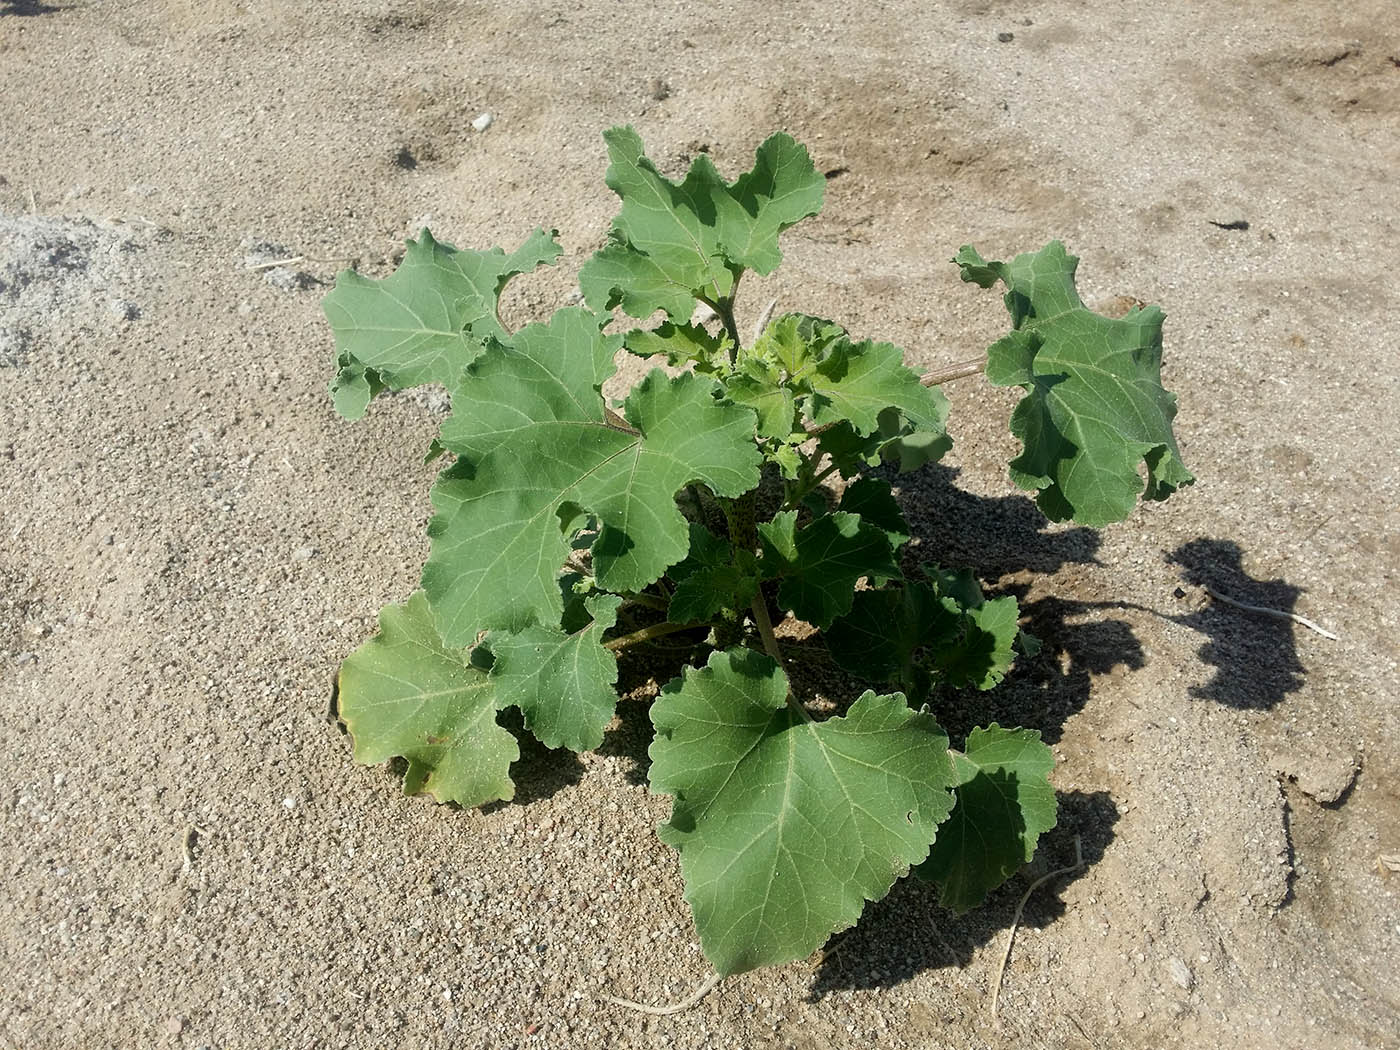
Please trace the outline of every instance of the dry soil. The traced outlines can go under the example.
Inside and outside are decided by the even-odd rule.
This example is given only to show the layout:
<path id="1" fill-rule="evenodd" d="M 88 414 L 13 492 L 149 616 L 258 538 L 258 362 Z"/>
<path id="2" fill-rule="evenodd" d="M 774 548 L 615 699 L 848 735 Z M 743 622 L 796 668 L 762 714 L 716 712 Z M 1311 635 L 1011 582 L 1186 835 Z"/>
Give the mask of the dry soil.
<path id="1" fill-rule="evenodd" d="M 1393 0 L 1323 3 L 731 3 L 7 0 L 0 16 L 0 1048 L 124 1047 L 1183 1047 L 1338 1048 L 1400 1046 L 1400 877 L 1381 858 L 1400 853 L 1397 742 L 1400 394 L 1400 38 Z M 1081 290 L 1109 310 L 1141 298 L 1167 309 L 1165 381 L 1182 399 L 1176 430 L 1197 485 L 1105 531 L 1049 526 L 1005 478 L 1011 393 L 968 378 L 949 385 L 957 447 L 941 467 L 899 482 L 924 558 L 974 567 L 991 590 L 1018 594 L 1046 651 L 991 695 L 950 698 L 940 715 L 955 733 L 985 719 L 1040 728 L 1055 749 L 1062 818 L 1034 863 L 973 916 L 945 914 L 926 887 L 902 882 L 825 956 L 727 981 L 692 1012 L 657 1020 L 604 1004 L 604 992 L 657 1002 L 681 997 L 705 977 L 673 854 L 652 833 L 668 806 L 645 791 L 646 704 L 627 702 L 600 752 L 576 758 L 526 748 L 517 802 L 464 812 L 401 796 L 395 770 L 357 768 L 328 706 L 333 669 L 372 630 L 379 605 L 408 596 L 424 556 L 430 468 L 420 458 L 442 410 L 441 395 L 388 397 L 353 427 L 333 415 L 326 391 L 334 350 L 318 304 L 343 259 L 381 276 L 420 225 L 465 248 L 516 244 L 536 224 L 561 229 L 561 265 L 511 286 L 508 319 L 539 318 L 564 301 L 614 211 L 599 130 L 632 122 L 668 174 L 704 150 L 732 176 L 770 130 L 789 129 L 829 175 L 826 211 L 785 235 L 786 265 L 742 301 L 747 324 L 771 297 L 903 345 L 920 368 L 970 358 L 1005 326 L 998 298 L 961 283 L 947 260 L 966 241 L 999 258 L 1060 236 L 1081 258 Z M 1069 862 L 1078 835 L 1088 863 L 1029 900 L 993 1021 L 989 998 L 1017 901 L 1036 876 Z M 1205 599 L 1203 588 L 1319 620 L 1340 640 Z M 638 697 L 654 686 L 655 666 L 624 665 Z"/>

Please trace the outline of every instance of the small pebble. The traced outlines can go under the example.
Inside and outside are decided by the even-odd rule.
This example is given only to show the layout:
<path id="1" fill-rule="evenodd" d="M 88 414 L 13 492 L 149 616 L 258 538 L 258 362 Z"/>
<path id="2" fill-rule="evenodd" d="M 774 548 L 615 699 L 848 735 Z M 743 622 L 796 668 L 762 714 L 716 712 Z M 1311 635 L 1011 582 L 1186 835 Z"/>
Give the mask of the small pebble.
<path id="1" fill-rule="evenodd" d="M 472 121 L 472 128 L 478 132 L 483 132 L 489 128 L 492 124 L 494 119 L 492 114 L 483 112 Z"/>
<path id="2" fill-rule="evenodd" d="M 140 311 L 136 304 L 124 299 L 116 298 L 108 301 L 108 313 L 120 320 L 129 321 L 136 320 L 140 315 Z"/>
<path id="3" fill-rule="evenodd" d="M 1168 959 L 1168 970 L 1173 981 L 1181 988 L 1186 991 L 1190 991 L 1194 984 L 1194 976 L 1189 966 L 1179 958 L 1174 956 Z"/>
<path id="4" fill-rule="evenodd" d="M 291 557 L 293 561 L 305 561 L 310 559 L 315 555 L 316 551 L 315 547 L 306 546 L 302 546 L 293 551 Z"/>
<path id="5" fill-rule="evenodd" d="M 1014 39 L 1014 33 L 1008 31 L 998 32 L 997 37 L 998 41 L 1002 43 L 1011 43 Z"/>
<path id="6" fill-rule="evenodd" d="M 169 1035 L 174 1036 L 179 1036 L 183 1031 L 185 1022 L 183 1018 L 179 1017 L 170 1017 L 166 1023 L 166 1030 Z"/>

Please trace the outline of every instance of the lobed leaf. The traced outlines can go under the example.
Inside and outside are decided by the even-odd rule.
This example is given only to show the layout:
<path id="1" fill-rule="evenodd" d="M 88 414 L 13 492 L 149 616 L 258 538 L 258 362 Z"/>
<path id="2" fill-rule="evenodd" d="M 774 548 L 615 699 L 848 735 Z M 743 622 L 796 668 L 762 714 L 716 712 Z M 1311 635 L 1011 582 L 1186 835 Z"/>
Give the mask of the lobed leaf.
<path id="1" fill-rule="evenodd" d="M 344 660 L 339 675 L 339 712 L 353 739 L 355 760 L 373 765 L 395 757 L 407 759 L 404 794 L 428 793 L 438 801 L 474 806 L 515 796 L 508 766 L 520 756 L 515 738 L 495 721 L 498 704 L 495 684 L 467 650 L 445 646 L 437 634 L 425 595 L 419 590 L 402 606 L 388 605 L 380 612 L 380 632 Z"/>
<path id="2" fill-rule="evenodd" d="M 719 246 L 730 263 L 767 275 L 780 264 L 782 257 L 778 247 L 779 234 L 802 219 L 819 213 L 824 200 L 825 177 L 815 170 L 806 148 L 783 132 L 769 137 L 756 151 L 754 168 L 738 178 L 732 187 L 714 196 Z"/>
<path id="3" fill-rule="evenodd" d="M 716 536 L 700 524 L 690 523 L 690 550 L 685 560 L 670 569 L 668 575 L 676 584 L 668 610 L 669 621 L 676 623 L 711 620 L 725 608 L 739 610 L 748 606 L 757 592 L 758 582 L 757 560 L 751 552 L 736 551 L 728 541 Z"/>
<path id="4" fill-rule="evenodd" d="M 1038 252 L 1020 255 L 1009 263 L 984 261 L 972 247 L 964 246 L 955 259 L 965 280 L 987 288 L 1000 279 L 1008 288 L 1005 299 L 1014 330 L 990 347 L 986 375 L 995 385 L 1020 385 L 1028 392 L 1013 412 L 1010 429 L 1023 443 L 1023 452 L 1011 462 L 1011 477 L 1020 487 L 1037 492 L 1036 501 L 1048 518 L 1097 526 L 1126 519 L 1140 497 L 1158 501 L 1195 480 L 1182 462 L 1170 424 L 1176 413 L 1176 397 L 1161 387 L 1161 329 L 1164 316 L 1160 308 L 1135 309 L 1116 321 L 1092 312 L 1079 299 L 1074 280 L 1078 260 L 1054 240 Z M 1146 463 L 1146 487 L 1137 472 L 1140 463 Z"/>
<path id="5" fill-rule="evenodd" d="M 844 334 L 829 346 L 807 380 L 812 393 L 808 408 L 812 422 L 820 426 L 847 421 L 861 436 L 879 431 L 881 413 L 893 408 L 921 429 L 942 433 L 946 424 L 949 403 L 942 391 L 921 385 L 918 374 L 904 364 L 903 352 L 892 344 L 870 341 L 852 342 Z"/>
<path id="6" fill-rule="evenodd" d="M 778 513 L 772 521 L 757 525 L 764 549 L 762 571 L 766 578 L 781 578 L 777 602 L 798 617 L 824 630 L 838 617 L 850 611 L 857 581 L 864 576 L 885 579 L 900 575 L 886 533 L 874 524 L 865 523 L 859 515 L 840 511 L 821 516 L 799 529 L 796 510 Z"/>
<path id="7" fill-rule="evenodd" d="M 408 240 L 405 257 L 392 275 L 379 281 L 346 269 L 338 275 L 334 290 L 323 299 L 323 307 L 335 335 L 338 353 L 337 374 L 330 386 L 337 410 L 346 418 L 359 419 L 377 389 L 401 389 L 433 382 L 452 387 L 466 368 L 481 352 L 484 338 L 505 337 L 496 314 L 499 296 L 511 278 L 554 261 L 561 252 L 555 233 L 537 229 L 520 248 L 508 255 L 498 248 L 487 251 L 461 251 L 435 240 L 425 228 L 417 241 Z"/>
<path id="8" fill-rule="evenodd" d="M 691 373 L 672 378 L 655 369 L 630 394 L 623 409 L 631 430 L 610 423 L 599 388 L 612 371 L 617 339 L 600 333 L 598 319 L 584 310 L 562 310 L 546 325 L 529 325 L 473 363 L 454 395 L 454 404 L 471 407 L 444 423 L 441 442 L 461 458 L 438 478 L 433 490 L 432 549 L 422 578 L 444 640 L 457 645 L 484 629 L 519 631 L 533 624 L 558 624 L 562 613 L 557 574 L 570 549 L 569 535 L 586 514 L 600 525 L 592 549 L 594 574 L 601 588 L 617 591 L 639 591 L 687 555 L 689 526 L 675 505 L 675 492 L 690 483 L 706 483 L 717 495 L 736 496 L 758 484 L 760 455 L 753 441 L 753 412 L 717 401 L 715 381 Z"/>
<path id="9" fill-rule="evenodd" d="M 676 324 L 666 321 L 652 329 L 633 329 L 624 335 L 624 346 L 628 351 L 642 357 L 665 355 L 669 365 L 676 367 L 694 363 L 698 371 L 707 373 L 715 371 L 721 364 L 727 365 L 730 342 L 726 334 L 715 335 L 699 325 L 689 324 Z"/>
<path id="10" fill-rule="evenodd" d="M 526 727 L 549 748 L 566 747 L 577 753 L 599 747 L 616 707 L 617 662 L 613 653 L 602 645 L 604 633 L 614 625 L 621 598 L 610 594 L 588 596 L 584 604 L 592 620 L 573 632 L 537 625 L 514 634 L 492 635 L 487 642 L 494 658 L 491 674 L 501 706 L 517 705 L 524 714 Z"/>
<path id="11" fill-rule="evenodd" d="M 957 777 L 956 804 L 950 817 L 941 828 L 927 860 L 915 869 L 920 877 L 940 885 L 940 904 L 959 914 L 983 902 L 988 894 L 1033 858 L 1039 836 L 1056 825 L 1057 802 L 1048 778 L 1054 758 L 1036 730 L 1003 729 L 994 723 L 988 728 L 975 728 L 967 739 L 965 753 L 952 752 Z"/>
<path id="12" fill-rule="evenodd" d="M 902 696 L 864 693 L 844 716 L 813 724 L 786 706 L 787 680 L 773 660 L 750 649 L 714 653 L 706 666 L 668 684 L 650 710 L 658 734 L 650 749 L 652 791 L 673 796 L 672 818 L 658 829 L 661 839 L 679 851 L 686 889 L 706 956 L 719 973 L 727 975 L 803 957 L 858 919 L 866 901 L 884 897 L 895 880 L 924 859 L 952 805 L 953 770 L 944 733 L 928 714 L 911 711 Z"/>
<path id="13" fill-rule="evenodd" d="M 955 573 L 926 568 L 930 581 L 907 581 L 900 587 L 857 592 L 849 613 L 836 621 L 824 638 L 837 666 L 873 681 L 900 683 L 914 699 L 923 700 L 935 679 L 956 688 L 974 687 L 986 691 L 1002 681 L 1014 660 L 1014 645 L 1022 636 L 1018 627 L 1019 607 L 1013 596 L 984 601 L 980 587 L 968 569 Z"/>
<path id="14" fill-rule="evenodd" d="M 1019 606 L 1014 596 L 1005 596 L 962 607 L 962 631 L 955 644 L 948 644 L 936 649 L 931 655 L 931 667 L 950 685 L 956 688 L 973 687 L 985 691 L 1001 683 L 1014 661 L 1014 646 L 1019 634 Z"/>
<path id="15" fill-rule="evenodd" d="M 729 186 L 704 153 L 697 157 L 681 184 L 665 179 L 645 155 L 643 142 L 632 127 L 615 127 L 603 133 L 610 159 L 605 181 L 622 199 L 622 208 L 612 224 L 611 241 L 584 265 L 578 278 L 587 303 L 600 312 L 619 305 L 627 314 L 641 319 L 661 309 L 678 325 L 689 320 L 698 298 L 717 303 L 731 295 L 736 277 L 745 267 L 767 274 L 781 261 L 777 235 L 794 223 L 820 210 L 825 180 L 815 170 L 805 149 L 784 134 L 773 135 L 757 150 L 754 169 Z"/>
<path id="16" fill-rule="evenodd" d="M 838 507 L 840 511 L 859 515 L 865 523 L 881 529 L 888 539 L 892 552 L 896 553 L 910 539 L 911 533 L 889 483 L 879 478 L 862 477 L 849 484 L 842 494 Z"/>

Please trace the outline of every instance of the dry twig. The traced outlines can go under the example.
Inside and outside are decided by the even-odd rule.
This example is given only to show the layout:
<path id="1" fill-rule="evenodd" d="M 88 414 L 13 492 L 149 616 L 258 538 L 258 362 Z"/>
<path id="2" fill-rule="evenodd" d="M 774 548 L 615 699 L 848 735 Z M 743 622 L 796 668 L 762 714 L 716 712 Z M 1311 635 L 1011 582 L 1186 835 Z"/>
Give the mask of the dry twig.
<path id="1" fill-rule="evenodd" d="M 267 270 L 279 267 L 295 265 L 305 262 L 316 263 L 346 263 L 354 261 L 352 257 L 316 257 L 301 255 L 249 265 L 245 268 L 251 272 Z"/>
<path id="2" fill-rule="evenodd" d="M 1337 635 L 1323 628 L 1314 622 L 1295 613 L 1242 603 L 1219 592 L 1208 585 L 1203 585 L 1203 590 L 1212 598 L 1242 610 L 1279 619 L 1288 619 L 1306 627 L 1324 637 L 1336 641 L 1340 639 Z"/>
<path id="3" fill-rule="evenodd" d="M 709 977 L 692 995 L 676 1003 L 654 1006 L 608 995 L 603 996 L 604 1000 L 612 1004 L 643 1013 L 659 1016 L 668 1016 L 682 1012 L 695 1006 L 721 982 L 723 976 L 716 972 Z"/>
<path id="4" fill-rule="evenodd" d="M 925 373 L 920 378 L 921 385 L 928 387 L 940 385 L 944 383 L 983 372 L 987 363 L 985 357 L 979 359 L 963 362 Z"/>
<path id="5" fill-rule="evenodd" d="M 1030 897 L 1040 886 L 1053 879 L 1076 871 L 1084 866 L 1081 837 L 1076 834 L 1075 841 L 1076 862 L 1071 865 L 1048 873 L 1035 881 L 1025 892 L 1019 902 L 1014 914 L 1008 937 L 1004 954 L 995 979 L 991 1004 L 992 1019 L 996 1020 L 1001 988 L 1017 930 L 1026 904 Z"/>
<path id="6" fill-rule="evenodd" d="M 775 298 L 770 301 L 759 317 L 753 329 L 752 341 L 756 343 L 763 334 L 772 318 L 778 300 Z"/>

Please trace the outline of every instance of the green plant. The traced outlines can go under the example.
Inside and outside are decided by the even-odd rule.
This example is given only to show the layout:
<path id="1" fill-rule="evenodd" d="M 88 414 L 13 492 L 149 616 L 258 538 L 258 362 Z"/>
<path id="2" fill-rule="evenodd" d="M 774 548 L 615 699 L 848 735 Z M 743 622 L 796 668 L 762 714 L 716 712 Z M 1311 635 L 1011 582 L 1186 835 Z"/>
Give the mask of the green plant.
<path id="1" fill-rule="evenodd" d="M 391 277 L 377 281 L 346 271 L 324 303 L 340 351 L 333 399 L 343 416 L 358 418 L 376 392 L 439 382 L 451 392 L 453 410 L 428 454 L 456 457 L 432 486 L 431 550 L 417 594 L 382 611 L 379 632 L 343 663 L 339 705 L 361 763 L 406 758 L 405 791 L 470 806 L 511 798 L 516 739 L 496 718 L 511 705 L 547 747 L 597 748 L 616 707 L 617 652 L 684 630 L 709 657 L 667 684 L 652 705 L 651 788 L 674 799 L 661 839 L 677 849 L 703 950 L 721 975 L 806 956 L 913 868 L 953 910 L 971 907 L 1027 861 L 1056 816 L 1049 750 L 1034 730 L 979 727 L 955 751 L 928 707 L 947 688 L 991 689 L 1035 642 L 1020 631 L 1014 597 L 985 598 L 972 573 L 900 562 L 909 531 L 888 482 L 861 473 L 881 462 L 912 471 L 948 449 L 946 397 L 890 344 L 857 339 L 831 321 L 792 312 L 771 320 L 748 346 L 741 341 L 733 306 L 744 273 L 768 274 L 780 263 L 779 233 L 820 209 L 825 182 L 797 142 L 775 134 L 758 149 L 754 169 L 728 184 L 702 155 L 679 184 L 660 176 L 631 128 L 609 130 L 607 183 L 623 200 L 607 244 L 581 267 L 584 303 L 510 333 L 496 312 L 506 282 L 559 256 L 555 235 L 538 230 L 514 253 L 459 251 L 422 232 Z M 1152 306 L 1112 320 L 1084 308 L 1074 288 L 1076 260 L 1055 242 L 1006 263 L 985 261 L 968 246 L 955 257 L 963 279 L 986 288 L 1003 282 L 1012 330 L 990 347 L 984 370 L 991 383 L 1024 388 L 1010 425 L 1024 446 L 1010 473 L 1050 518 L 1102 526 L 1190 482 L 1170 429 L 1176 400 L 1160 386 L 1161 312 Z M 835 665 L 891 693 L 865 692 L 841 714 L 817 719 L 792 687 L 772 620 L 787 614 L 818 629 Z M 618 350 L 666 358 L 617 404 L 601 395 Z M 616 329 L 614 309 L 636 320 L 666 315 L 658 325 Z M 849 482 L 837 497 L 822 485 L 836 473 Z"/>

